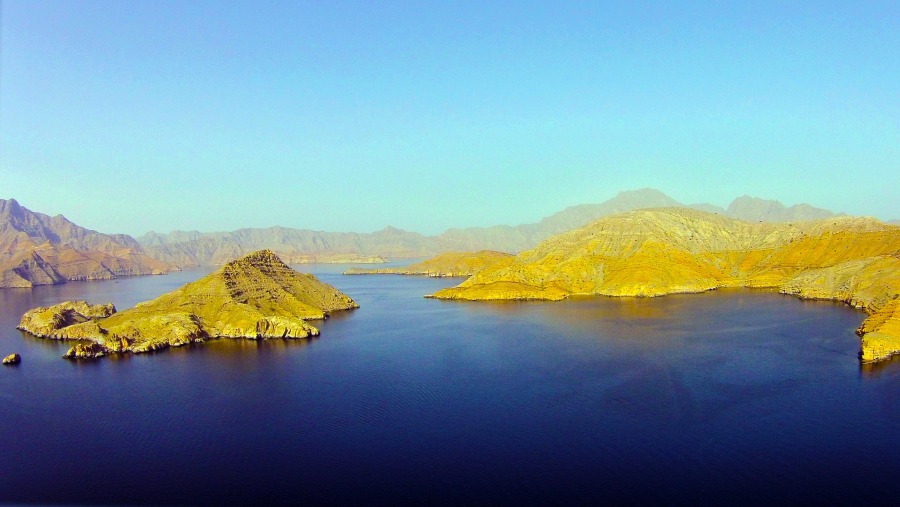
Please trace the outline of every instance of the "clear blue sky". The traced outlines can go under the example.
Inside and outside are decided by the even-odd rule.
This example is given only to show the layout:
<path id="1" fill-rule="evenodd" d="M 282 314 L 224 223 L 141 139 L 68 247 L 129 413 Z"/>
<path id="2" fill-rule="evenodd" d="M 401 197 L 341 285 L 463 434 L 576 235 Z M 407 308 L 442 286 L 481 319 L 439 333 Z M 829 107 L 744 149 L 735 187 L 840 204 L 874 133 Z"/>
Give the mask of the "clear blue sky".
<path id="1" fill-rule="evenodd" d="M 276 225 L 337 231 L 371 231 L 389 225 L 431 234 L 450 227 L 533 222 L 569 205 L 604 201 L 622 190 L 653 186 L 681 201 L 726 204 L 742 193 L 888 219 L 900 216 L 900 1 L 770 2 L 449 2 L 336 2 L 28 1 L 3 0 L 0 33 L 0 195 L 47 214 L 62 213 L 79 224 L 103 231 L 135 234 L 176 229 L 221 230 Z"/>

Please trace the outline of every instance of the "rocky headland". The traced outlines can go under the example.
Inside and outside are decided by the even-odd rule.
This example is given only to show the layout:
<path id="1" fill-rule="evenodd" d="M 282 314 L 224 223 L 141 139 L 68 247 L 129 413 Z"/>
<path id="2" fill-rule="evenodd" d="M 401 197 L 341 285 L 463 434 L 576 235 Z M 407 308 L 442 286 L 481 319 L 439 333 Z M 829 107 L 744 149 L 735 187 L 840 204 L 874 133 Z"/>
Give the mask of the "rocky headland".
<path id="1" fill-rule="evenodd" d="M 490 267 L 494 267 L 511 262 L 513 258 L 512 254 L 487 250 L 475 252 L 448 252 L 415 264 L 399 267 L 373 269 L 353 268 L 347 270 L 342 274 L 349 275 L 382 274 L 417 275 L 436 277 L 467 277 Z"/>
<path id="2" fill-rule="evenodd" d="M 302 338 L 318 335 L 319 331 L 307 321 L 325 319 L 331 312 L 359 307 L 351 298 L 312 275 L 299 273 L 288 266 L 271 251 L 265 250 L 249 254 L 227 264 L 217 271 L 167 294 L 118 313 L 112 304 L 94 305 L 79 301 L 32 309 L 22 317 L 19 328 L 36 336 L 50 339 L 83 341 L 70 349 L 65 356 L 71 358 L 91 358 L 117 353 L 139 353 L 220 338 L 266 339 L 271 338 Z"/>
<path id="3" fill-rule="evenodd" d="M 666 208 L 631 212 L 601 219 L 584 227 L 549 238 L 533 249 L 523 252 L 507 264 L 483 270 L 457 286 L 439 291 L 431 297 L 446 299 L 481 300 L 533 299 L 560 300 L 573 295 L 658 296 L 674 293 L 693 293 L 727 287 L 773 288 L 798 297 L 837 300 L 864 309 L 869 315 L 857 332 L 862 337 L 861 360 L 876 362 L 900 351 L 900 228 L 869 218 L 836 217 L 808 222 L 769 223 L 749 222 L 690 209 Z"/>
<path id="4" fill-rule="evenodd" d="M 136 240 L 126 235 L 107 235 L 78 226 L 60 215 L 54 217 L 30 211 L 14 200 L 0 200 L 0 288 L 25 288 L 40 285 L 62 284 L 68 281 L 112 279 L 123 276 L 162 274 L 179 269 L 176 265 L 150 257 Z"/>

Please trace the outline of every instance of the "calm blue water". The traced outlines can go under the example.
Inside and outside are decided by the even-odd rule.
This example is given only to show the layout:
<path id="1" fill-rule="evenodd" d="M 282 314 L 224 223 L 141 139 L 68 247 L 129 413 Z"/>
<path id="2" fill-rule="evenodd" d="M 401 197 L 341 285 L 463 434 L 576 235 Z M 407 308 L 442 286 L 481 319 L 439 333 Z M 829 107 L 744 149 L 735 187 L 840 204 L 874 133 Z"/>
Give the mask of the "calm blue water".
<path id="1" fill-rule="evenodd" d="M 193 272 L 0 292 L 0 354 L 20 352 L 23 364 L 0 369 L 0 503 L 166 504 L 397 503 L 496 504 L 597 503 L 603 501 L 634 504 L 895 503 L 893 491 L 900 462 L 900 361 L 862 370 L 857 360 L 858 340 L 854 333 L 864 314 L 838 304 L 800 300 L 767 292 L 732 291 L 651 299 L 588 298 L 557 303 L 467 303 L 424 300 L 421 296 L 460 280 L 391 276 L 340 276 L 343 266 L 301 266 L 354 297 L 362 307 L 321 323 L 322 337 L 308 341 L 220 341 L 151 354 L 76 363 L 60 359 L 68 345 L 29 337 L 13 328 L 27 308 L 75 298 L 114 303 L 121 309 L 173 289 L 204 273 Z"/>

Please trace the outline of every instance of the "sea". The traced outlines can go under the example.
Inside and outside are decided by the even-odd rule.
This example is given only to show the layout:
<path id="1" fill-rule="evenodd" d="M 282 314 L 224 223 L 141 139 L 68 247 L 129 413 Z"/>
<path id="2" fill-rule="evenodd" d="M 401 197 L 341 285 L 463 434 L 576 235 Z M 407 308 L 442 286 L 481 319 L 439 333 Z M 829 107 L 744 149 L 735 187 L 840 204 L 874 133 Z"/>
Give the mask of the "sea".
<path id="1" fill-rule="evenodd" d="M 346 265 L 299 265 L 354 298 L 361 307 L 315 323 L 322 335 L 306 340 L 220 340 L 152 353 L 74 362 L 60 358 L 71 344 L 35 338 L 14 328 L 27 309 L 77 299 L 129 308 L 206 274 L 205 270 L 26 289 L 0 289 L 0 355 L 20 353 L 22 364 L 0 368 L 0 503 L 86 505 L 700 505 L 895 505 L 900 464 L 900 360 L 861 366 L 856 329 L 866 315 L 840 303 L 802 300 L 768 291 L 732 290 L 654 298 L 577 298 L 560 302 L 457 302 L 422 298 L 461 279 L 387 275 L 343 276 Z"/>

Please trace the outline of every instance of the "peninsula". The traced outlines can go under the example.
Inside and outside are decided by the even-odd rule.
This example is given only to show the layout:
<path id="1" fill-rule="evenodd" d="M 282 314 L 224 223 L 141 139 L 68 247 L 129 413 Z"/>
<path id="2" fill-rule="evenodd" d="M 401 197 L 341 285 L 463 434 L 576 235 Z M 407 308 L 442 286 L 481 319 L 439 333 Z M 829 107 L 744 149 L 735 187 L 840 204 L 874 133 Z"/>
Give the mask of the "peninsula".
<path id="1" fill-rule="evenodd" d="M 807 222 L 753 223 L 686 208 L 665 208 L 636 211 L 603 218 L 581 228 L 549 238 L 531 250 L 523 252 L 508 263 L 483 270 L 457 286 L 439 291 L 430 297 L 445 299 L 484 300 L 534 299 L 559 300 L 573 295 L 654 296 L 675 293 L 693 293 L 726 287 L 774 288 L 799 297 L 842 301 L 870 313 L 857 332 L 862 337 L 861 360 L 874 362 L 900 352 L 900 228 L 869 218 L 834 217 Z"/>
<path id="2" fill-rule="evenodd" d="M 476 252 L 448 252 L 409 266 L 373 269 L 353 268 L 347 270 L 342 274 L 349 275 L 378 274 L 419 275 L 434 277 L 465 277 L 470 276 L 485 269 L 509 264 L 513 258 L 512 254 L 488 250 L 484 250 Z"/>
<path id="3" fill-rule="evenodd" d="M 285 262 L 289 264 L 382 264 L 390 262 L 385 257 L 377 255 L 372 255 L 366 256 L 355 254 L 291 254 L 276 254 Z"/>
<path id="4" fill-rule="evenodd" d="M 98 357 L 112 353 L 139 353 L 220 338 L 266 339 L 271 338 L 303 338 L 320 334 L 308 321 L 325 319 L 333 311 L 359 308 L 351 298 L 312 275 L 299 273 L 288 266 L 269 250 L 261 250 L 230 262 L 215 272 L 169 293 L 119 313 L 112 304 L 94 305 L 79 301 L 32 309 L 23 316 L 18 328 L 39 337 L 61 340 L 81 340 L 87 342 L 76 345 L 64 356 L 69 358 Z"/>

